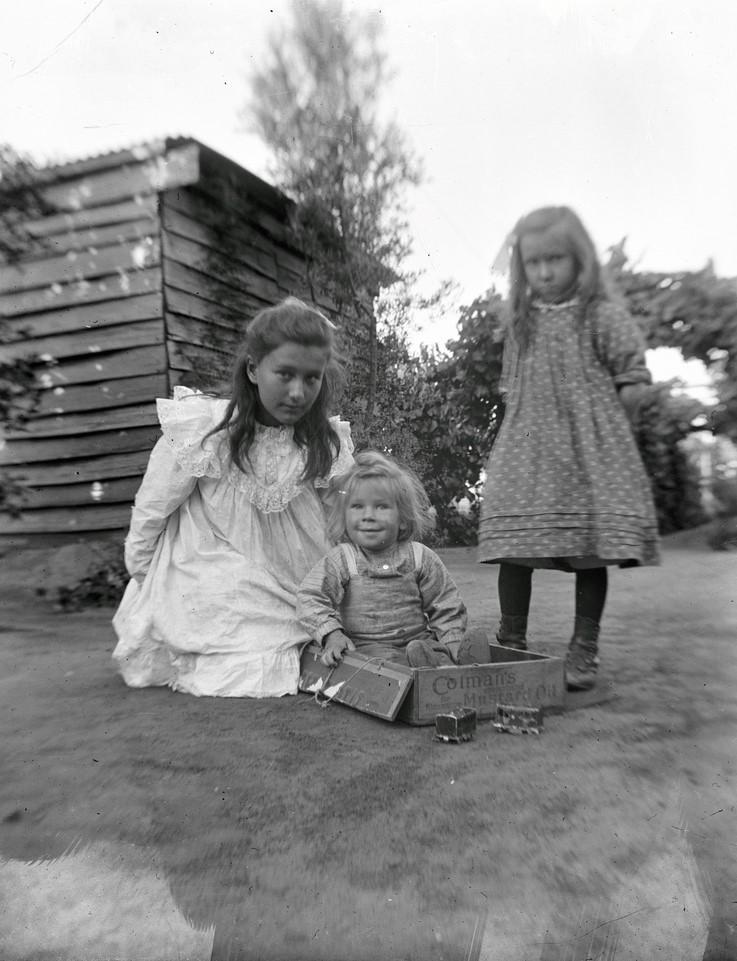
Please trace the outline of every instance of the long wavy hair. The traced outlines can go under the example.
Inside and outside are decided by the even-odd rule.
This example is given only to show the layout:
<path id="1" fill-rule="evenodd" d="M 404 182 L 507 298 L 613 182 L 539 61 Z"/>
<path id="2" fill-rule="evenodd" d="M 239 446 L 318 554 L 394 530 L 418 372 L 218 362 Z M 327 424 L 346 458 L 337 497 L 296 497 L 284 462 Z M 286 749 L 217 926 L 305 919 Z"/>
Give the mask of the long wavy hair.
<path id="1" fill-rule="evenodd" d="M 258 365 L 262 359 L 285 343 L 293 343 L 306 347 L 317 347 L 327 351 L 328 361 L 319 393 L 309 410 L 294 426 L 294 441 L 308 453 L 302 477 L 307 481 L 328 475 L 340 446 L 338 435 L 329 422 L 331 404 L 341 376 L 341 366 L 335 354 L 334 325 L 316 309 L 293 297 L 289 297 L 278 304 L 261 310 L 250 322 L 233 366 L 231 398 L 222 419 L 209 433 L 226 432 L 232 461 L 245 473 L 251 446 L 255 437 L 259 402 L 258 387 L 247 377 L 249 364 Z"/>
<path id="2" fill-rule="evenodd" d="M 381 453 L 373 450 L 365 450 L 356 455 L 352 466 L 341 479 L 338 496 L 331 500 L 328 516 L 328 531 L 334 542 L 345 541 L 347 537 L 346 528 L 346 509 L 351 496 L 362 481 L 373 480 L 385 485 L 387 492 L 396 505 L 399 516 L 399 541 L 420 540 L 435 527 L 435 518 L 429 499 L 420 480 L 413 471 Z"/>
<path id="3" fill-rule="evenodd" d="M 513 230 L 510 266 L 509 321 L 515 340 L 522 349 L 526 349 L 534 332 L 531 313 L 532 295 L 526 276 L 520 248 L 521 238 L 531 234 L 542 233 L 552 228 L 565 238 L 569 251 L 575 259 L 577 274 L 575 290 L 583 317 L 596 301 L 606 298 L 607 294 L 602 278 L 601 266 L 592 239 L 577 214 L 567 206 L 552 206 L 536 209 L 520 219 Z"/>

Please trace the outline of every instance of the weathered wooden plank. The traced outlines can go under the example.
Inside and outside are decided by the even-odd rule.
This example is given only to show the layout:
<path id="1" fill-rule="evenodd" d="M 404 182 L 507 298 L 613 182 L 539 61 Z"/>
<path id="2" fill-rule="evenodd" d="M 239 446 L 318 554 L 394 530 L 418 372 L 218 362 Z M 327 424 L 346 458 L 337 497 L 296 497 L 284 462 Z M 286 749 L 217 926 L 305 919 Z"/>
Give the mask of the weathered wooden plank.
<path id="1" fill-rule="evenodd" d="M 87 411 L 111 411 L 118 407 L 151 401 L 156 398 L 169 396 L 168 374 L 164 373 L 67 387 L 59 386 L 41 391 L 37 412 L 38 416 Z"/>
<path id="2" fill-rule="evenodd" d="M 162 219 L 167 211 L 175 210 L 188 218 L 214 230 L 216 234 L 221 233 L 227 228 L 228 236 L 236 239 L 267 254 L 271 254 L 277 246 L 273 238 L 256 228 L 244 217 L 231 210 L 226 211 L 215 203 L 211 197 L 198 191 L 195 186 L 168 191 L 161 195 Z"/>
<path id="3" fill-rule="evenodd" d="M 243 333 L 249 318 L 241 312 L 229 309 L 217 303 L 172 287 L 164 286 L 164 301 L 168 309 L 173 313 L 224 326 Z"/>
<path id="4" fill-rule="evenodd" d="M 286 196 L 247 171 L 238 168 L 226 169 L 217 160 L 212 164 L 207 151 L 203 151 L 200 163 L 201 175 L 196 184 L 196 191 L 210 197 L 220 209 L 233 211 L 242 215 L 243 219 L 286 245 L 292 246 L 295 242 L 294 234 L 288 225 L 296 205 Z"/>
<path id="5" fill-rule="evenodd" d="M 167 287 L 178 289 L 214 303 L 232 312 L 238 313 L 249 319 L 264 307 L 269 306 L 276 301 L 269 299 L 264 299 L 257 295 L 245 292 L 221 282 L 211 275 L 204 273 L 171 259 L 164 258 L 163 267 Z"/>
<path id="6" fill-rule="evenodd" d="M 166 317 L 166 326 L 167 340 L 181 341 L 185 345 L 190 344 L 213 349 L 228 353 L 232 359 L 241 339 L 240 333 L 232 328 L 167 312 Z"/>
<path id="7" fill-rule="evenodd" d="M 433 724 L 438 713 L 458 707 L 470 707 L 477 711 L 479 719 L 495 716 L 498 704 L 540 706 L 547 708 L 560 708 L 563 704 L 565 689 L 562 659 L 531 652 L 519 652 L 490 644 L 490 663 L 461 666 L 413 669 L 414 681 L 411 691 L 398 713 L 398 719 L 411 724 L 424 725 Z"/>
<path id="8" fill-rule="evenodd" d="M 141 239 L 159 234 L 157 221 L 148 218 L 136 221 L 132 221 L 75 231 L 69 231 L 44 238 L 41 257 L 63 254 L 69 251 L 80 251 L 89 250 L 93 252 L 99 248 Z M 28 262 L 30 258 L 25 257 L 23 262 Z"/>
<path id="9" fill-rule="evenodd" d="M 121 224 L 126 222 L 147 219 L 157 219 L 159 203 L 158 193 L 146 196 L 139 196 L 134 199 L 102 206 L 71 211 L 26 222 L 24 227 L 32 237 L 40 238 L 107 225 Z"/>
<path id="10" fill-rule="evenodd" d="M 90 458 L 39 464 L 25 464 L 11 468 L 9 472 L 26 484 L 36 487 L 99 481 L 124 477 L 141 477 L 145 471 L 150 454 L 150 447 L 140 450 L 99 456 Z"/>
<path id="11" fill-rule="evenodd" d="M 274 280 L 256 272 L 233 259 L 212 251 L 200 244 L 165 231 L 162 235 L 162 257 L 171 259 L 222 281 L 228 285 L 242 291 L 255 295 L 268 302 L 273 303 L 281 299 L 282 293 Z"/>
<path id="12" fill-rule="evenodd" d="M 164 326 L 161 319 L 144 321 L 90 330 L 85 329 L 52 336 L 7 344 L 0 348 L 0 354 L 9 359 L 14 358 L 27 357 L 31 354 L 41 357 L 50 357 L 56 360 L 88 354 L 93 355 L 108 351 L 153 344 L 162 344 L 164 340 Z"/>
<path id="13" fill-rule="evenodd" d="M 43 168 L 40 173 L 43 182 L 54 182 L 60 179 L 71 179 L 92 173 L 153 159 L 163 155 L 168 149 L 196 142 L 188 137 L 158 138 L 128 147 L 116 149 L 100 154 L 65 161 L 52 167 Z"/>
<path id="14" fill-rule="evenodd" d="M 107 454 L 128 452 L 151 448 L 161 433 L 159 428 L 146 426 L 109 431 L 103 431 L 71 437 L 36 438 L 27 440 L 8 441 L 4 447 L 0 449 L 0 464 L 20 465 L 44 461 L 67 460 L 75 458 L 98 457 Z"/>
<path id="15" fill-rule="evenodd" d="M 164 205 L 162 209 L 162 225 L 164 230 L 181 238 L 193 241 L 217 256 L 226 256 L 276 281 L 277 264 L 272 250 L 264 251 L 256 247 L 245 237 L 225 226 L 226 221 L 222 214 L 219 231 L 192 219 L 188 216 L 170 206 Z"/>
<path id="16" fill-rule="evenodd" d="M 26 487 L 22 496 L 21 506 L 24 511 L 50 507 L 71 507 L 84 506 L 100 503 L 104 504 L 121 503 L 132 504 L 142 478 L 135 476 L 123 478 L 66 485 Z"/>
<path id="17" fill-rule="evenodd" d="M 141 195 L 152 194 L 196 182 L 199 177 L 199 144 L 190 144 L 169 150 L 163 155 L 154 156 L 140 163 L 132 162 L 101 171 L 95 171 L 42 187 L 42 194 L 51 205 L 60 210 L 78 210 L 84 207 L 92 207 L 129 199 Z M 58 174 L 64 174 L 63 170 L 59 168 Z"/>
<path id="18" fill-rule="evenodd" d="M 159 424 L 154 401 L 147 403 L 109 409 L 78 413 L 59 414 L 48 416 L 32 416 L 27 422 L 27 429 L 22 431 L 7 431 L 4 436 L 9 440 L 23 440 L 37 437 L 66 436 L 108 430 Z"/>
<path id="19" fill-rule="evenodd" d="M 66 387 L 73 384 L 112 380 L 167 372 L 167 360 L 165 346 L 161 344 L 96 355 L 88 359 L 66 362 L 57 366 L 44 369 L 37 375 L 37 381 L 42 388 Z"/>
<path id="20" fill-rule="evenodd" d="M 75 305 L 41 313 L 17 316 L 6 320 L 5 328 L 14 339 L 21 340 L 44 337 L 71 331 L 102 328 L 114 325 L 163 317 L 163 299 L 160 293 L 154 293 L 137 296 L 127 296 L 114 300 L 91 304 Z"/>
<path id="21" fill-rule="evenodd" d="M 202 390 L 206 390 L 217 396 L 228 399 L 231 394 L 231 372 L 223 370 L 220 374 L 207 372 L 207 376 L 202 376 L 200 372 L 194 372 L 190 370 L 182 370 L 170 369 L 170 378 L 172 386 L 180 385 Z"/>
<path id="22" fill-rule="evenodd" d="M 130 506 L 122 505 L 95 505 L 87 507 L 77 507 L 72 510 L 66 509 L 43 509 L 23 512 L 19 518 L 12 518 L 6 515 L 0 515 L 0 535 L 18 535 L 28 533 L 46 533 L 75 532 L 126 529 L 130 522 Z"/>
<path id="23" fill-rule="evenodd" d="M 202 347 L 196 344 L 189 344 L 173 341 L 168 341 L 167 346 L 169 366 L 172 370 L 195 371 L 208 380 L 212 379 L 219 381 L 229 377 L 233 362 L 233 350 L 219 350 L 215 348 Z"/>
<path id="24" fill-rule="evenodd" d="M 160 264 L 161 251 L 158 236 L 149 236 L 139 241 L 119 243 L 95 251 L 71 252 L 62 256 L 54 256 L 13 265 L 0 266 L 0 289 L 8 292 L 44 288 L 57 284 L 69 284 L 101 277 L 110 274 L 127 274 Z"/>
<path id="25" fill-rule="evenodd" d="M 413 683 L 413 670 L 407 666 L 387 659 L 370 658 L 355 652 L 347 652 L 336 667 L 326 667 L 320 660 L 321 650 L 316 644 L 309 644 L 302 652 L 300 666 L 299 691 L 312 694 L 321 701 L 334 701 L 365 713 L 391 721 L 395 719 Z"/>
<path id="26" fill-rule="evenodd" d="M 141 270 L 117 271 L 93 282 L 86 278 L 76 279 L 68 284 L 55 283 L 39 289 L 0 293 L 0 317 L 6 318 L 62 308 L 73 305 L 97 303 L 105 303 L 111 300 L 152 292 L 160 291 L 162 286 L 162 273 L 159 266 Z"/>

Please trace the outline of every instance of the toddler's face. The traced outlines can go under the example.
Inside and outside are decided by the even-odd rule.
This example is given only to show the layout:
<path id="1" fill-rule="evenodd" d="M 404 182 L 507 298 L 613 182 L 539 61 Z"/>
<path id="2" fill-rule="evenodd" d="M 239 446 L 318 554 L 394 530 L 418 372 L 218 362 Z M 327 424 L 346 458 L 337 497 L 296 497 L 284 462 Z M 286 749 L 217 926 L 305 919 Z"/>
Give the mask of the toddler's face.
<path id="1" fill-rule="evenodd" d="M 546 302 L 552 303 L 566 299 L 573 294 L 578 272 L 576 259 L 565 236 L 554 228 L 550 228 L 544 231 L 524 235 L 520 241 L 520 253 L 527 281 L 533 294 Z"/>
<path id="2" fill-rule="evenodd" d="M 329 358 L 327 350 L 316 346 L 307 346 L 287 341 L 266 355 L 258 364 L 248 364 L 248 378 L 257 386 L 260 405 L 258 419 L 267 426 L 285 426 L 295 424 L 307 413 L 318 397 Z"/>
<path id="3" fill-rule="evenodd" d="M 359 482 L 349 496 L 346 505 L 346 531 L 350 540 L 355 544 L 370 553 L 383 551 L 394 545 L 398 539 L 400 523 L 399 511 L 393 496 L 385 483 L 378 479 L 368 479 Z"/>

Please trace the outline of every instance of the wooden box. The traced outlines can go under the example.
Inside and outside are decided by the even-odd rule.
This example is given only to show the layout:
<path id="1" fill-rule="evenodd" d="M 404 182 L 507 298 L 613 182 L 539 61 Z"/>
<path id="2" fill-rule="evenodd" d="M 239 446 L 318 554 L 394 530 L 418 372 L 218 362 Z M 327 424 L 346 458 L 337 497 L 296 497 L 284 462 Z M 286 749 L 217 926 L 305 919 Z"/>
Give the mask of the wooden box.
<path id="1" fill-rule="evenodd" d="M 334 667 L 324 666 L 320 659 L 322 651 L 317 644 L 309 644 L 302 653 L 300 667 L 299 690 L 313 695 L 319 703 L 324 704 L 333 701 L 390 721 L 394 720 L 413 682 L 413 668 L 382 658 L 369 658 L 353 652 L 346 652 L 338 665 Z"/>
<path id="2" fill-rule="evenodd" d="M 495 718 L 498 704 L 511 704 L 563 710 L 565 699 L 564 664 L 563 659 L 532 652 L 522 652 L 492 644 L 488 646 L 490 663 L 434 668 L 412 668 L 413 684 L 397 715 L 397 719 L 413 725 L 433 725 L 437 715 L 456 708 L 466 707 L 475 709 L 479 719 Z"/>

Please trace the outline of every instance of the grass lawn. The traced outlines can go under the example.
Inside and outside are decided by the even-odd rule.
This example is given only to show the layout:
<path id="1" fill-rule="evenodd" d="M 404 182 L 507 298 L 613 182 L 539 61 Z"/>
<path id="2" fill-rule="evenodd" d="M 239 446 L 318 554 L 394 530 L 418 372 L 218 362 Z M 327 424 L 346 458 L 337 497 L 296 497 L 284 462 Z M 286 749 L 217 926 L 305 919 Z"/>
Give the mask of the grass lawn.
<path id="1" fill-rule="evenodd" d="M 663 567 L 613 572 L 602 634 L 602 689 L 612 695 L 598 704 L 547 718 L 541 736 L 512 737 L 482 722 L 473 741 L 456 746 L 435 742 L 430 729 L 387 723 L 335 704 L 322 708 L 310 695 L 267 700 L 199 699 L 162 689 L 128 690 L 112 670 L 110 610 L 60 615 L 31 593 L 43 560 L 6 558 L 0 589 L 0 711 L 3 731 L 0 788 L 0 958 L 7 961 L 175 959 L 293 961 L 434 961 L 580 961 L 584 959 L 713 961 L 737 957 L 737 698 L 737 554 L 712 552 L 697 535 L 667 539 Z M 572 621 L 573 579 L 557 572 L 537 572 L 533 586 L 532 647 L 563 655 Z M 498 616 L 494 569 L 475 564 L 472 550 L 441 551 L 465 598 L 474 624 L 492 631 Z"/>

